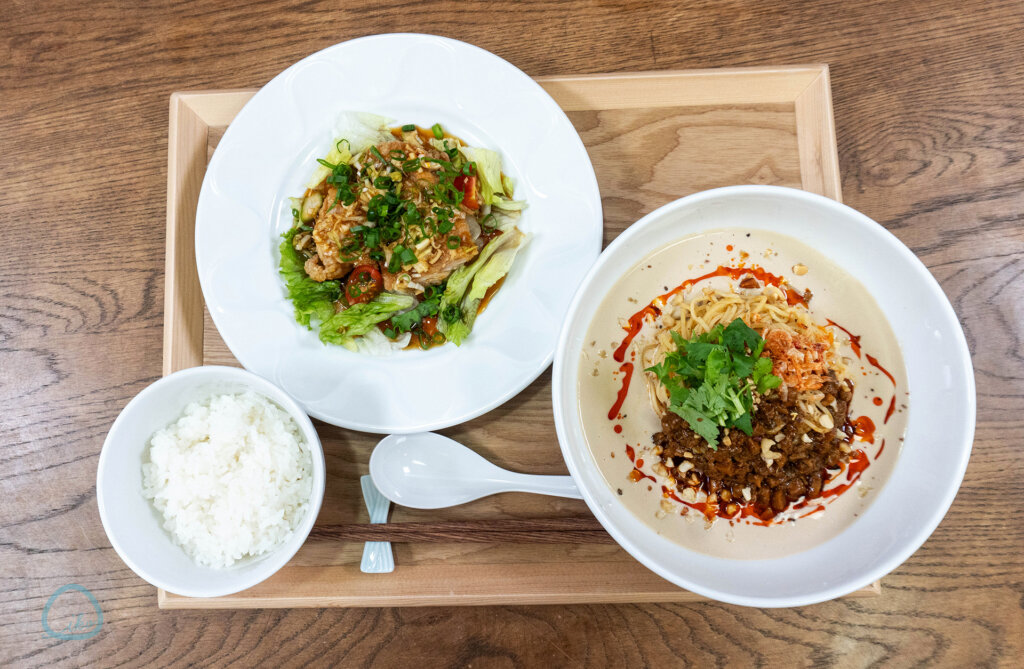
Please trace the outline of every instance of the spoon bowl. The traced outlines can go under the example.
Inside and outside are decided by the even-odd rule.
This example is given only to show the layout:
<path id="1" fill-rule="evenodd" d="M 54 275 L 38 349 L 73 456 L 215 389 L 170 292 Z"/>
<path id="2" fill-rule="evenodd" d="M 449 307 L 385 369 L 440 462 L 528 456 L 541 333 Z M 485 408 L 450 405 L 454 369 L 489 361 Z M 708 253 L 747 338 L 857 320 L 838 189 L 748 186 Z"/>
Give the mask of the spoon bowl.
<path id="1" fill-rule="evenodd" d="M 467 447 L 447 437 L 432 432 L 401 435 L 390 435 L 377 444 L 370 458 L 369 468 L 373 483 L 382 494 L 396 504 L 412 508 L 435 509 L 459 505 L 500 492 L 525 492 L 580 499 L 580 494 L 570 476 L 544 476 L 520 474 L 501 469 Z"/>

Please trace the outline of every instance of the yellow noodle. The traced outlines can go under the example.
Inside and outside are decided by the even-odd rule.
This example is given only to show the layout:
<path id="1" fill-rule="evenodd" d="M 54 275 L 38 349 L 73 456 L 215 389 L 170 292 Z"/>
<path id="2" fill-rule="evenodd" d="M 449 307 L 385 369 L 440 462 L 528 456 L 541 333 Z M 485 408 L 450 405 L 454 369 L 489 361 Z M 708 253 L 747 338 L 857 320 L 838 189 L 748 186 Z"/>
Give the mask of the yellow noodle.
<path id="1" fill-rule="evenodd" d="M 804 305 L 789 305 L 785 291 L 773 286 L 766 286 L 760 290 L 737 292 L 733 290 L 704 289 L 688 300 L 679 293 L 663 306 L 662 315 L 649 323 L 654 326 L 653 334 L 640 337 L 633 343 L 645 369 L 659 363 L 676 348 L 667 333 L 675 330 L 685 339 L 708 332 L 719 324 L 726 326 L 738 317 L 763 337 L 769 329 L 784 331 L 792 335 L 799 335 L 829 344 L 825 354 L 826 366 L 834 371 L 841 380 L 848 373 L 842 362 L 832 333 L 816 323 Z M 667 392 L 654 375 L 648 372 L 645 376 L 652 405 L 659 413 L 663 413 L 668 402 Z M 820 391 L 802 391 L 797 397 L 804 405 L 809 415 L 821 415 L 828 411 L 821 401 L 824 396 Z M 818 432 L 828 431 L 818 424 L 806 419 L 808 426 Z"/>

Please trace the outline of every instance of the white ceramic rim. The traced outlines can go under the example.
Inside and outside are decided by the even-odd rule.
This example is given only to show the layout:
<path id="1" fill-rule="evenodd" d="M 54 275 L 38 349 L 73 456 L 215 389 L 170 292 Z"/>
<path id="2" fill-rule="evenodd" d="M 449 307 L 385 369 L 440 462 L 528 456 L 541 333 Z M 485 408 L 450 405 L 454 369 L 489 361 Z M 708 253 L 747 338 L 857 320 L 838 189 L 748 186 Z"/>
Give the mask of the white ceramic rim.
<path id="1" fill-rule="evenodd" d="M 212 319 L 228 348 L 245 368 L 269 380 L 294 397 L 310 416 L 341 427 L 372 433 L 410 433 L 436 430 L 469 421 L 503 404 L 536 380 L 552 361 L 563 314 L 580 279 L 599 254 L 603 232 L 603 216 L 596 176 L 584 145 L 564 112 L 538 83 L 506 61 L 478 47 L 444 37 L 411 33 L 365 36 L 328 47 L 297 62 L 272 79 L 243 107 L 224 135 L 208 167 L 200 195 L 196 223 L 196 259 L 200 282 Z M 235 134 L 259 115 L 270 98 L 290 92 L 303 68 L 327 63 L 370 43 L 376 50 L 426 44 L 457 50 L 529 93 L 537 114 L 549 122 L 548 132 L 563 144 L 565 163 L 573 165 L 571 184 L 540 183 L 541 198 L 530 198 L 530 191 L 516 193 L 528 199 L 523 228 L 535 235 L 520 254 L 499 297 L 478 320 L 472 335 L 457 352 L 466 365 L 439 363 L 440 356 L 454 356 L 449 345 L 428 351 L 399 352 L 389 358 L 372 358 L 327 346 L 321 356 L 308 349 L 295 353 L 290 347 L 292 340 L 276 339 L 278 349 L 288 349 L 288 354 L 277 353 L 269 343 L 253 343 L 267 332 L 287 332 L 278 322 L 280 314 L 266 305 L 248 306 L 234 313 L 222 312 L 210 277 L 225 255 L 216 256 L 204 241 L 205 220 L 225 220 L 213 217 L 216 187 L 209 185 L 228 146 L 235 147 Z M 432 378 L 444 380 L 461 368 L 462 387 L 432 389 L 447 401 L 442 410 L 395 399 L 378 382 L 409 370 L 396 363 L 404 355 L 417 355 L 416 373 L 426 379 L 428 367 L 436 372 Z M 284 370 L 297 360 L 317 362 L 299 366 L 305 370 L 330 369 L 335 380 L 354 373 L 374 399 L 355 410 L 350 405 L 366 395 L 329 385 L 325 377 L 307 394 Z M 544 225 L 564 218 L 559 201 L 573 201 L 580 231 L 566 247 L 553 251 L 554 228 L 548 229 L 546 243 L 538 249 Z M 536 141 L 530 149 L 496 145 L 508 161 L 536 151 L 547 143 Z M 261 314 L 268 324 L 265 332 L 236 319 L 247 311 Z M 542 270 L 542 264 L 570 274 L 551 291 L 549 273 Z M 295 341 L 306 345 L 310 335 L 291 319 Z M 527 174 L 514 174 L 520 188 L 534 188 Z M 272 207 L 262 225 L 277 226 L 277 214 Z M 523 323 L 536 316 L 531 325 L 517 325 L 513 314 L 521 309 Z M 562 218 L 544 217 L 540 200 Z M 555 185 L 569 187 L 569 194 L 554 192 Z M 279 285 L 280 302 L 289 305 Z M 473 381 L 484 369 L 488 378 Z M 556 262 L 568 252 L 572 260 Z"/>
<path id="2" fill-rule="evenodd" d="M 309 417 L 288 395 L 261 377 L 245 370 L 226 366 L 200 366 L 182 370 L 163 377 L 142 390 L 123 408 L 109 430 L 100 454 L 97 467 L 96 496 L 102 526 L 115 552 L 134 573 L 152 585 L 177 595 L 201 598 L 218 597 L 236 593 L 257 585 L 279 571 L 301 548 L 315 523 L 322 505 L 326 483 L 326 466 L 321 441 Z M 221 379 L 234 379 L 255 386 L 259 393 L 276 403 L 294 419 L 308 442 L 313 462 L 314 484 L 306 515 L 302 523 L 294 532 L 291 541 L 301 536 L 291 548 L 283 545 L 264 558 L 259 572 L 254 572 L 251 579 L 243 581 L 242 585 L 210 590 L 197 590 L 153 577 L 126 553 L 108 523 L 104 494 L 105 484 L 103 476 L 105 462 L 110 451 L 107 447 L 111 435 L 126 414 L 130 413 L 135 405 L 141 404 L 147 396 L 160 392 L 161 386 L 173 378 L 190 377 L 212 376 Z M 141 501 L 151 504 L 147 499 Z"/>
<path id="3" fill-rule="evenodd" d="M 623 548 L 650 569 L 667 580 L 698 594 L 716 600 L 745 606 L 771 608 L 800 606 L 822 602 L 846 595 L 869 585 L 895 569 L 907 559 L 927 540 L 946 514 L 962 482 L 972 448 L 976 417 L 976 400 L 973 368 L 965 336 L 954 311 L 941 287 L 918 257 L 896 237 L 877 222 L 848 206 L 822 196 L 797 189 L 775 186 L 744 185 L 718 188 L 693 194 L 667 204 L 641 218 L 616 238 L 603 252 L 580 285 L 569 309 L 560 335 L 553 366 L 552 385 L 553 408 L 557 435 L 567 467 L 588 506 L 604 527 Z M 632 544 L 609 518 L 580 472 L 581 466 L 595 466 L 584 443 L 580 451 L 588 456 L 577 457 L 568 440 L 567 421 L 576 421 L 576 415 L 567 415 L 560 400 L 563 393 L 576 391 L 565 388 L 567 380 L 574 386 L 578 361 L 565 359 L 573 323 L 594 277 L 603 271 L 610 257 L 633 240 L 648 223 L 677 210 L 718 199 L 757 194 L 801 200 L 830 208 L 863 228 L 865 233 L 876 235 L 878 240 L 897 251 L 941 305 L 942 316 L 960 354 L 954 365 L 958 365 L 966 381 L 961 393 L 967 419 L 958 460 L 949 463 L 952 484 L 943 489 L 938 503 L 932 504 L 923 522 L 915 528 L 910 536 L 901 539 L 899 549 L 884 562 L 841 584 L 802 596 L 780 597 L 743 596 L 718 591 L 661 568 L 643 550 Z M 683 238 L 688 232 L 681 230 L 678 237 Z M 728 560 L 723 560 L 723 569 L 727 569 Z"/>

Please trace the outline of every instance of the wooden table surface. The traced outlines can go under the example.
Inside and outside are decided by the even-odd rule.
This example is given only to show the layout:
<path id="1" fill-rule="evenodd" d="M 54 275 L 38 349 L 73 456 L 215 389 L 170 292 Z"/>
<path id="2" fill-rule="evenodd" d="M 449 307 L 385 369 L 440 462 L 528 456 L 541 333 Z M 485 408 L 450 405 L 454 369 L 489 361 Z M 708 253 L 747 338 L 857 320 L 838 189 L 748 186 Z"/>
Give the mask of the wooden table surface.
<path id="1" fill-rule="evenodd" d="M 530 1 L 515 3 L 333 3 L 31 2 L 12 0 L 0 13 L 0 269 L 0 666 L 234 663 L 280 665 L 320 663 L 450 666 L 892 665 L 1017 666 L 1024 655 L 1024 526 L 1012 513 L 1024 493 L 1024 117 L 1024 6 L 1019 0 L 980 2 L 693 2 L 583 3 Z M 944 521 L 921 550 L 884 580 L 882 596 L 778 611 L 701 604 L 209 612 L 157 610 L 156 591 L 134 575 L 112 551 L 99 522 L 94 486 L 97 459 L 106 431 L 125 402 L 161 374 L 168 95 L 178 89 L 257 87 L 305 54 L 366 33 L 433 32 L 478 44 L 536 75 L 817 62 L 830 63 L 845 202 L 877 219 L 919 255 L 938 279 L 959 315 L 972 350 L 978 389 L 978 425 L 974 450 L 962 488 Z M 75 582 L 93 592 L 103 613 L 103 630 L 88 640 L 60 640 L 43 634 L 42 612 L 56 589 Z"/>

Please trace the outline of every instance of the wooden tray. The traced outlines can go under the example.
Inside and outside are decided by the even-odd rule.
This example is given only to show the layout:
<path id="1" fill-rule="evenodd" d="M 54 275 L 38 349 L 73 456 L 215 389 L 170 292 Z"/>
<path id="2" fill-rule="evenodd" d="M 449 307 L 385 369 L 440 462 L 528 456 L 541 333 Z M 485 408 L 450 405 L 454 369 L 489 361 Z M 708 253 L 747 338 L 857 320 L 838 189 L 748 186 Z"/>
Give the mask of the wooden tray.
<path id="1" fill-rule="evenodd" d="M 840 185 L 828 69 L 823 65 L 538 78 L 568 114 L 587 147 L 599 180 L 605 215 L 605 244 L 642 215 L 680 196 L 717 186 L 754 183 L 794 186 L 840 200 Z M 214 599 L 187 598 L 159 591 L 161 608 L 216 608 L 507 604 L 692 601 L 702 599 L 659 578 L 613 543 L 395 543 L 396 570 L 390 574 L 364 575 L 359 568 L 363 542 L 337 540 L 316 531 L 291 562 L 272 578 L 242 593 Z M 238 365 L 213 326 L 202 299 L 194 259 L 195 208 L 207 162 L 223 132 L 254 90 L 174 93 L 170 101 L 167 251 L 163 374 L 202 364 Z M 471 446 L 502 467 L 535 474 L 566 474 L 556 439 L 550 403 L 550 372 L 546 372 L 517 397 L 483 417 L 442 432 Z M 369 454 L 379 437 L 317 423 L 326 456 L 328 481 L 317 527 L 368 522 L 357 479 L 366 472 Z M 590 516 L 583 502 L 509 493 L 441 512 L 393 508 L 391 522 L 500 520 Z M 881 589 L 877 582 L 853 596 L 876 595 Z"/>

